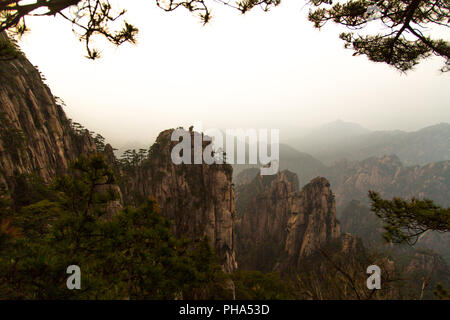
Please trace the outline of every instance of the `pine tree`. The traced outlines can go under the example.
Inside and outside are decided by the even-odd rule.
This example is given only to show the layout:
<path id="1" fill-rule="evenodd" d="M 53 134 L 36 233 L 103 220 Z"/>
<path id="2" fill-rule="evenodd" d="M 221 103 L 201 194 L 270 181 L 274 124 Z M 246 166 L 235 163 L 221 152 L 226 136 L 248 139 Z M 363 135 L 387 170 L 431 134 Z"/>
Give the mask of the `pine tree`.
<path id="1" fill-rule="evenodd" d="M 419 237 L 429 230 L 441 232 L 446 232 L 450 231 L 450 208 L 443 208 L 433 203 L 433 201 L 427 199 L 421 200 L 413 198 L 409 201 L 399 198 L 395 198 L 391 200 L 385 200 L 380 197 L 378 193 L 369 190 L 369 197 L 371 201 L 371 209 L 385 224 L 384 226 L 385 232 L 382 236 L 389 242 L 414 244 L 418 241 Z"/>
<path id="2" fill-rule="evenodd" d="M 192 296 L 192 292 L 207 292 L 209 287 L 220 280 L 223 274 L 206 239 L 196 242 L 174 237 L 170 230 L 170 222 L 161 214 L 156 201 L 148 200 L 139 208 L 127 207 L 111 218 L 106 218 L 107 204 L 117 196 L 112 192 L 106 192 L 98 186 L 106 186 L 115 182 L 115 177 L 102 155 L 94 155 L 88 158 L 81 157 L 73 163 L 70 174 L 58 179 L 51 185 L 41 186 L 53 191 L 57 198 L 45 199 L 45 191 L 41 199 L 35 198 L 35 202 L 21 207 L 18 212 L 13 212 L 8 202 L 1 199 L 0 205 L 8 210 L 0 210 L 0 299 L 172 299 L 176 296 Z M 81 290 L 70 290 L 66 287 L 67 269 L 71 264 L 81 267 Z"/>
<path id="3" fill-rule="evenodd" d="M 438 56 L 444 59 L 443 71 L 448 71 L 450 67 L 450 47 L 447 40 L 430 36 L 432 30 L 449 28 L 450 4 L 448 0 L 349 0 L 343 1 L 321 0 L 312 0 L 307 3 L 313 8 L 308 15 L 315 28 L 320 28 L 330 21 L 351 31 L 341 33 L 340 37 L 345 43 L 345 47 L 353 49 L 355 55 L 366 55 L 371 61 L 385 63 L 394 67 L 403 72 L 408 71 L 422 60 L 432 55 Z M 135 43 L 138 29 L 122 19 L 122 26 L 115 27 L 127 11 L 123 10 L 114 13 L 109 0 L 56 0 L 38 1 L 31 5 L 27 1 L 3 0 L 0 4 L 0 31 L 13 30 L 20 34 L 26 31 L 25 16 L 34 14 L 35 10 L 46 8 L 40 15 L 58 15 L 72 23 L 74 30 L 78 32 L 80 39 L 86 42 L 87 56 L 92 59 L 99 58 L 99 51 L 91 47 L 91 38 L 96 35 L 104 36 L 107 40 L 116 45 L 128 42 Z M 211 20 L 210 0 L 195 0 L 161 1 L 157 0 L 155 4 L 165 11 L 173 11 L 179 8 L 184 8 L 198 15 L 205 25 Z M 280 4 L 281 0 L 239 0 L 231 1 L 219 0 L 217 1 L 244 14 L 257 6 L 265 11 Z M 378 32 L 374 34 L 365 32 L 378 22 Z M 71 11 L 65 10 L 71 6 Z"/>

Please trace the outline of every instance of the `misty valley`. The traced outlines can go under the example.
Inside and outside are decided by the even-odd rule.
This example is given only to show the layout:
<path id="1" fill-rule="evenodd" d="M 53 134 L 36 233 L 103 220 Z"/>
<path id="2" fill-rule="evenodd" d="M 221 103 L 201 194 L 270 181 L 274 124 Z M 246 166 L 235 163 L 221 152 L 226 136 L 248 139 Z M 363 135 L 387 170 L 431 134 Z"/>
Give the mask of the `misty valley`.
<path id="1" fill-rule="evenodd" d="M 25 58 L 1 62 L 1 153 L 2 211 L 1 298 L 47 298 L 218 299 L 435 299 L 437 288 L 449 287 L 449 234 L 436 231 L 425 231 L 414 245 L 388 243 L 383 239 L 384 223 L 370 208 L 369 190 L 377 191 L 383 198 L 428 198 L 445 207 L 449 205 L 449 159 L 441 150 L 450 150 L 450 124 L 444 123 L 409 134 L 414 135 L 403 147 L 409 153 L 386 154 L 396 142 L 392 137 L 374 147 L 367 159 L 350 158 L 329 164 L 285 144 L 279 146 L 280 171 L 273 175 L 261 175 L 259 165 L 219 164 L 173 164 L 170 153 L 177 142 L 171 139 L 172 129 L 161 132 L 149 150 L 130 150 L 116 157 L 113 147 L 102 138 L 68 119 L 37 71 Z M 66 290 L 66 267 L 77 264 L 81 270 L 81 290 Z M 381 267 L 381 290 L 371 290 L 366 287 L 367 267 L 372 265 Z M 346 122 L 333 123 L 336 136 L 346 130 Z M 421 150 L 425 145 L 430 162 L 423 163 Z M 192 128 L 184 133 L 194 135 Z"/>
<path id="2" fill-rule="evenodd" d="M 449 36 L 450 6 L 447 1 L 396 0 L 382 1 L 315 1 L 283 3 L 277 0 L 247 0 L 221 1 L 199 0 L 125 2 L 121 0 L 1 0 L 0 5 L 0 300 L 73 300 L 63 306 L 65 314 L 81 310 L 85 300 L 114 300 L 99 306 L 102 312 L 143 308 L 150 318 L 162 312 L 164 318 L 255 318 L 278 319 L 283 311 L 302 318 L 310 306 L 319 318 L 322 311 L 341 312 L 334 300 L 450 300 L 450 181 Z M 379 304 L 366 307 L 387 314 Z M 401 307 L 413 312 L 413 303 Z M 347 315 L 354 309 L 345 304 Z"/>

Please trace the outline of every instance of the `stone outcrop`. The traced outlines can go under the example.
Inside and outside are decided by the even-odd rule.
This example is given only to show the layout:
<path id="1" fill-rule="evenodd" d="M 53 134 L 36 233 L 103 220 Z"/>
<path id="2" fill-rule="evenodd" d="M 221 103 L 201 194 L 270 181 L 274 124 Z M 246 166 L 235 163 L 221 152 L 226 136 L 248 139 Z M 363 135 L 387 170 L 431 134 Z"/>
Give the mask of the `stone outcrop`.
<path id="1" fill-rule="evenodd" d="M 122 186 L 123 193 L 127 195 L 125 202 L 136 204 L 148 197 L 156 199 L 161 208 L 161 212 L 173 222 L 173 230 L 176 235 L 194 239 L 199 239 L 206 236 L 215 250 L 225 271 L 231 272 L 237 268 L 234 250 L 233 235 L 233 230 L 235 215 L 234 191 L 232 185 L 232 169 L 230 165 L 224 164 L 183 164 L 175 165 L 171 160 L 171 150 L 177 142 L 171 141 L 172 130 L 167 130 L 160 133 L 155 143 L 150 149 L 149 156 L 137 166 L 124 171 L 126 179 Z M 201 134 L 194 132 L 189 132 L 194 142 L 193 136 Z"/>
<path id="2" fill-rule="evenodd" d="M 95 151 L 95 144 L 88 132 L 76 132 L 72 129 L 70 120 L 68 120 L 62 108 L 55 100 L 49 88 L 45 85 L 39 72 L 26 58 L 21 57 L 13 60 L 0 61 L 0 184 L 8 190 L 12 188 L 14 175 L 25 173 L 37 175 L 47 181 L 66 171 L 70 162 L 80 155 Z"/>
<path id="3" fill-rule="evenodd" d="M 288 171 L 283 171 L 273 176 L 257 176 L 250 184 L 242 186 L 238 189 L 237 202 L 239 221 L 236 228 L 237 240 L 237 255 L 240 266 L 247 269 L 255 269 L 265 271 L 270 271 L 274 269 L 283 269 L 297 266 L 301 260 L 328 242 L 339 237 L 340 231 L 336 216 L 334 197 L 331 191 L 329 182 L 324 178 L 315 178 L 300 191 L 298 189 L 298 180 L 296 175 Z"/>
<path id="4" fill-rule="evenodd" d="M 337 238 L 340 234 L 340 228 L 336 218 L 336 211 L 333 192 L 331 191 L 329 182 L 324 178 L 315 178 L 298 193 L 295 193 L 290 200 L 290 214 L 287 227 L 287 237 L 285 246 L 285 250 L 288 254 L 288 258 L 293 263 L 297 264 L 302 257 L 308 255 L 325 243 Z"/>
<path id="5" fill-rule="evenodd" d="M 336 195 L 336 203 L 338 208 L 341 208 L 352 200 L 359 200 L 364 203 L 368 203 L 367 190 L 373 190 L 379 192 L 382 197 L 388 198 L 397 197 L 408 198 L 415 197 L 432 199 L 438 204 L 444 206 L 450 205 L 448 194 L 450 193 L 450 161 L 445 161 L 419 166 L 404 167 L 396 155 L 389 155 L 391 156 L 374 157 L 361 161 L 349 161 L 345 160 L 335 163 L 335 165 L 329 168 L 326 177 L 329 178 L 331 184 Z"/>
<path id="6" fill-rule="evenodd" d="M 173 222 L 175 235 L 196 239 L 207 236 L 212 246 L 221 259 L 224 270 L 230 272 L 237 268 L 233 246 L 233 229 L 235 210 L 234 193 L 231 182 L 232 168 L 228 165 L 175 165 L 171 163 L 170 152 L 174 142 L 170 142 L 171 129 L 161 133 L 152 149 L 152 155 L 135 170 L 124 169 L 116 162 L 111 145 L 105 145 L 104 152 L 109 163 L 114 165 L 114 169 L 128 178 L 121 186 L 121 190 L 116 186 L 103 186 L 103 189 L 111 188 L 120 195 L 118 201 L 109 202 L 108 217 L 122 208 L 122 201 L 129 203 L 131 198 L 136 203 L 147 197 L 152 197 L 157 200 L 164 214 Z M 94 140 L 88 130 L 77 128 L 67 117 L 48 87 L 44 83 L 40 73 L 25 57 L 21 56 L 16 59 L 0 62 L 0 182 L 8 192 L 14 192 L 14 176 L 24 173 L 37 175 L 48 183 L 57 175 L 66 173 L 70 163 L 78 156 L 96 152 L 97 148 Z"/>
<path id="7" fill-rule="evenodd" d="M 450 161 L 435 162 L 420 166 L 404 166 L 396 155 L 387 155 L 380 157 L 372 157 L 358 161 L 340 160 L 331 166 L 320 169 L 318 175 L 325 177 L 329 180 L 336 198 L 336 205 L 338 212 L 338 216 L 351 200 L 357 200 L 368 205 L 368 190 L 378 191 L 382 197 L 387 198 L 397 197 L 408 198 L 427 198 L 442 206 L 450 206 L 450 173 Z M 258 171 L 248 169 L 237 175 L 238 182 L 244 184 L 257 175 Z M 294 166 L 286 168 L 296 173 L 302 168 L 296 170 Z"/>
<path id="8" fill-rule="evenodd" d="M 172 129 L 161 132 L 147 156 L 131 166 L 125 166 L 116 160 L 111 145 L 106 145 L 103 151 L 108 161 L 122 177 L 120 186 L 102 186 L 100 191 L 108 192 L 111 187 L 119 196 L 119 200 L 109 202 L 107 219 L 115 214 L 125 204 L 138 205 L 150 196 L 159 203 L 162 213 L 173 222 L 172 227 L 175 235 L 197 240 L 207 237 L 225 271 L 230 273 L 237 269 L 238 261 L 242 268 L 266 271 L 284 271 L 301 266 L 308 260 L 321 255 L 320 249 L 337 243 L 336 254 L 346 257 L 362 251 L 362 244 L 351 234 L 340 235 L 340 226 L 336 218 L 335 197 L 326 178 L 315 178 L 300 190 L 298 176 L 286 170 L 272 176 L 260 176 L 257 169 L 242 174 L 236 195 L 232 181 L 232 167 L 228 165 L 185 164 L 175 165 L 171 160 L 171 152 L 176 142 L 171 141 Z M 98 147 L 88 130 L 76 128 L 66 116 L 63 109 L 45 84 L 38 70 L 24 57 L 0 62 L 0 185 L 14 193 L 14 177 L 23 173 L 36 175 L 48 182 L 58 175 L 66 172 L 71 161 L 80 156 L 96 152 Z M 448 204 L 449 184 L 449 160 L 424 166 L 404 167 L 394 155 L 360 161 L 342 161 L 329 168 L 324 169 L 313 161 L 306 177 L 321 169 L 330 180 L 339 206 L 353 199 L 364 199 L 369 188 L 380 192 L 382 196 L 429 197 L 443 205 Z M 443 273 L 446 266 L 437 258 L 429 258 L 417 254 L 407 268 L 408 273 L 435 270 Z M 355 229 L 364 216 L 363 203 L 354 207 L 354 220 L 346 219 L 343 229 Z M 223 290 L 234 293 L 233 281 L 227 281 Z M 424 241 L 441 242 L 444 251 L 447 242 L 423 237 Z M 373 229 L 360 228 L 361 236 Z M 191 138 L 202 135 L 189 130 Z M 296 163 L 299 158 L 295 153 L 290 159 Z"/>
<path id="9" fill-rule="evenodd" d="M 127 179 L 122 184 L 120 189 L 116 186 L 103 186 L 103 189 L 112 188 L 119 196 L 118 201 L 109 202 L 108 217 L 122 208 L 122 202 L 137 204 L 143 199 L 150 196 L 158 201 L 163 213 L 174 222 L 174 234 L 198 240 L 206 235 L 222 261 L 225 270 L 231 272 L 237 267 L 233 248 L 233 229 L 235 210 L 234 193 L 231 182 L 232 168 L 228 165 L 175 165 L 171 163 L 170 152 L 174 142 L 170 142 L 171 129 L 161 133 L 152 149 L 152 156 L 134 170 L 123 168 L 116 162 L 111 145 L 105 145 L 104 153 L 108 161 L 119 174 L 123 174 Z M 23 55 L 18 58 L 0 62 L 0 184 L 9 192 L 14 192 L 14 177 L 23 173 L 36 175 L 49 182 L 58 175 L 66 173 L 70 163 L 81 155 L 87 155 L 97 151 L 96 143 L 88 130 L 78 127 L 69 120 L 48 87 L 44 83 L 40 73 Z"/>
<path id="10" fill-rule="evenodd" d="M 67 117 L 48 87 L 44 83 L 40 73 L 24 56 L 20 55 L 17 59 L 0 61 L 0 186 L 8 193 L 14 193 L 16 176 L 23 174 L 30 174 L 38 176 L 45 182 L 49 182 L 59 175 L 65 174 L 71 162 L 81 155 L 87 156 L 98 151 L 94 140 L 90 132 L 85 129 L 76 129 Z M 118 185 L 105 185 L 98 191 L 107 192 L 111 189 L 118 195 L 118 199 L 108 203 L 108 217 L 112 216 L 122 208 L 122 196 Z M 104 152 L 109 163 L 115 163 L 112 147 L 107 145 Z"/>

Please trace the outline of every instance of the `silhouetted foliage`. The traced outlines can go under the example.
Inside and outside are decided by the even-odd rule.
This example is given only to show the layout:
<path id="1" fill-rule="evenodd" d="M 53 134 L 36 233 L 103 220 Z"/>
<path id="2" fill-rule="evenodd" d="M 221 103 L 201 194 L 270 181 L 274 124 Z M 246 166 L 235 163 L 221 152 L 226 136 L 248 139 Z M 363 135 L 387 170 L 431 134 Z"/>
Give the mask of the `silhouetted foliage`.
<path id="1" fill-rule="evenodd" d="M 295 296 L 286 282 L 282 280 L 277 273 L 265 273 L 258 271 L 247 271 L 239 270 L 232 274 L 233 281 L 235 282 L 236 294 L 236 299 L 241 300 L 282 300 L 295 298 Z"/>
<path id="2" fill-rule="evenodd" d="M 364 34 L 352 32 L 342 32 L 340 38 L 345 41 L 345 47 L 355 50 L 354 55 L 366 55 L 371 61 L 387 63 L 401 71 L 408 71 L 421 60 L 434 54 L 443 58 L 445 63 L 441 71 L 448 71 L 450 66 L 450 45 L 443 39 L 433 39 L 424 32 L 429 27 L 449 27 L 450 11 L 450 2 L 443 0 L 426 1 L 420 0 L 410 0 L 406 1 L 400 0 L 381 1 L 365 0 L 352 0 L 340 2 L 334 2 L 330 0 L 311 0 L 312 4 L 319 8 L 310 12 L 309 20 L 313 22 L 316 28 L 320 28 L 330 21 L 353 30 L 363 30 L 375 21 L 381 22 L 380 32 L 376 34 Z"/>
<path id="3" fill-rule="evenodd" d="M 441 300 L 450 300 L 450 294 L 446 288 L 441 284 L 438 284 L 435 289 L 434 293 L 437 298 Z"/>
<path id="4" fill-rule="evenodd" d="M 398 198 L 391 200 L 385 200 L 380 197 L 378 193 L 369 190 L 369 197 L 371 201 L 371 209 L 384 223 L 385 232 L 383 236 L 387 242 L 415 244 L 421 235 L 430 230 L 441 232 L 448 232 L 450 229 L 450 208 L 443 208 L 434 204 L 433 201 L 427 199 L 421 200 L 414 198 L 409 201 Z"/>
<path id="5" fill-rule="evenodd" d="M 132 149 L 134 150 L 127 150 L 122 154 L 120 160 L 119 158 L 119 163 L 121 164 L 124 169 L 128 170 L 136 168 L 140 165 L 147 159 L 148 159 L 148 151 L 145 149 L 139 149 L 137 152 L 136 149 Z"/>
<path id="6" fill-rule="evenodd" d="M 15 40 L 16 39 L 11 39 L 6 36 L 6 34 L 0 32 L 0 60 L 12 60 L 17 58 L 21 56 L 22 54 Z"/>
<path id="7" fill-rule="evenodd" d="M 33 203 L 22 207 L 17 211 L 12 210 L 7 197 L 0 197 L 0 299 L 173 299 L 177 297 L 201 297 L 211 286 L 224 277 L 215 255 L 209 246 L 206 239 L 194 242 L 174 237 L 170 231 L 170 222 L 160 213 L 156 201 L 148 200 L 139 208 L 125 208 L 111 217 L 105 218 L 108 203 L 118 196 L 97 187 L 114 183 L 114 175 L 102 155 L 94 155 L 88 158 L 80 158 L 74 162 L 69 175 L 57 179 L 52 186 L 41 186 L 53 190 L 55 197 L 51 199 L 38 199 Z M 81 269 L 81 290 L 68 290 L 66 286 L 67 275 L 66 270 L 69 265 L 78 265 Z"/>
<path id="8" fill-rule="evenodd" d="M 405 243 L 409 245 L 413 245 L 428 231 L 446 232 L 450 231 L 450 208 L 443 208 L 434 204 L 432 200 L 427 199 L 421 200 L 413 198 L 409 201 L 398 198 L 394 198 L 391 200 L 383 200 L 378 193 L 369 190 L 369 197 L 371 201 L 371 209 L 384 223 L 384 232 L 383 237 L 387 242 L 398 243 Z M 435 296 L 440 299 L 449 299 L 448 292 L 442 284 L 438 284 L 434 292 Z M 431 279 L 430 275 L 428 279 L 423 276 L 423 282 L 421 298 L 423 297 L 423 293 Z M 441 257 L 436 258 L 441 259 Z"/>
<path id="9" fill-rule="evenodd" d="M 352 30 L 364 30 L 374 21 L 381 22 L 380 32 L 376 34 L 355 34 L 355 32 L 343 32 L 339 37 L 345 41 L 345 47 L 353 49 L 356 55 L 366 55 L 371 61 L 387 63 L 402 71 L 408 71 L 421 60 L 434 54 L 446 60 L 442 71 L 448 71 L 450 64 L 450 47 L 447 41 L 440 39 L 433 39 L 424 32 L 430 26 L 449 28 L 450 4 L 445 0 L 426 1 L 422 0 L 392 0 L 386 1 L 364 0 L 353 0 L 334 2 L 330 0 L 309 0 L 308 4 L 316 8 L 309 13 L 309 19 L 317 29 L 330 21 Z M 40 15 L 47 16 L 59 15 L 72 23 L 81 40 L 85 41 L 87 56 L 92 59 L 99 58 L 99 51 L 90 47 L 91 36 L 100 35 L 116 45 L 128 42 L 134 43 L 138 29 L 126 21 L 122 21 L 122 27 L 117 30 L 112 29 L 112 25 L 124 16 L 125 10 L 114 13 L 109 0 L 51 0 L 34 2 L 11 0 L 2 0 L 0 4 L 0 31 L 12 30 L 21 35 L 27 30 L 25 18 L 39 9 L 46 8 Z M 211 5 L 213 1 L 203 0 L 156 0 L 156 5 L 166 11 L 173 11 L 179 8 L 184 8 L 198 15 L 205 25 L 211 20 Z M 233 1 L 217 0 L 219 2 L 244 14 L 256 6 L 266 11 L 280 4 L 281 0 L 237 0 Z"/>
<path id="10" fill-rule="evenodd" d="M 98 134 L 96 134 L 94 138 L 94 144 L 95 142 L 97 152 L 103 152 L 105 148 L 105 139 L 102 135 Z"/>

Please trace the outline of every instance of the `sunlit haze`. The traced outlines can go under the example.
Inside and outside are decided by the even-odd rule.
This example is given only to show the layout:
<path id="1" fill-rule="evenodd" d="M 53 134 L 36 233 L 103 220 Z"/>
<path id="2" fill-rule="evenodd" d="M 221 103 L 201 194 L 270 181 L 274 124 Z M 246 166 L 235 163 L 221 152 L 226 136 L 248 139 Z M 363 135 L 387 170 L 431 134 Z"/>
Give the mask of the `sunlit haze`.
<path id="1" fill-rule="evenodd" d="M 93 62 L 85 58 L 84 45 L 73 35 L 70 24 L 60 19 L 50 18 L 35 18 L 27 20 L 31 30 L 19 43 L 31 62 L 39 67 L 53 93 L 65 101 L 67 115 L 91 130 L 102 134 L 108 141 L 117 146 L 131 142 L 152 143 L 161 130 L 181 126 L 187 127 L 192 124 L 201 121 L 205 127 L 226 128 L 279 128 L 281 140 L 302 130 L 338 119 L 356 123 L 373 130 L 414 130 L 441 122 L 450 122 L 450 79 L 448 74 L 441 74 L 442 59 L 430 58 L 405 75 L 383 64 L 372 63 L 365 57 L 352 57 L 352 50 L 346 50 L 338 36 L 342 30 L 331 24 L 318 32 L 307 19 L 308 10 L 303 1 L 288 1 L 266 13 L 258 9 L 244 15 L 223 6 L 214 6 L 212 22 L 203 27 L 198 19 L 184 9 L 169 14 L 156 7 L 154 1 L 118 1 L 116 5 L 128 8 L 126 19 L 140 29 L 137 45 L 126 45 L 116 48 L 101 41 L 96 43 L 101 50 L 102 58 Z"/>

